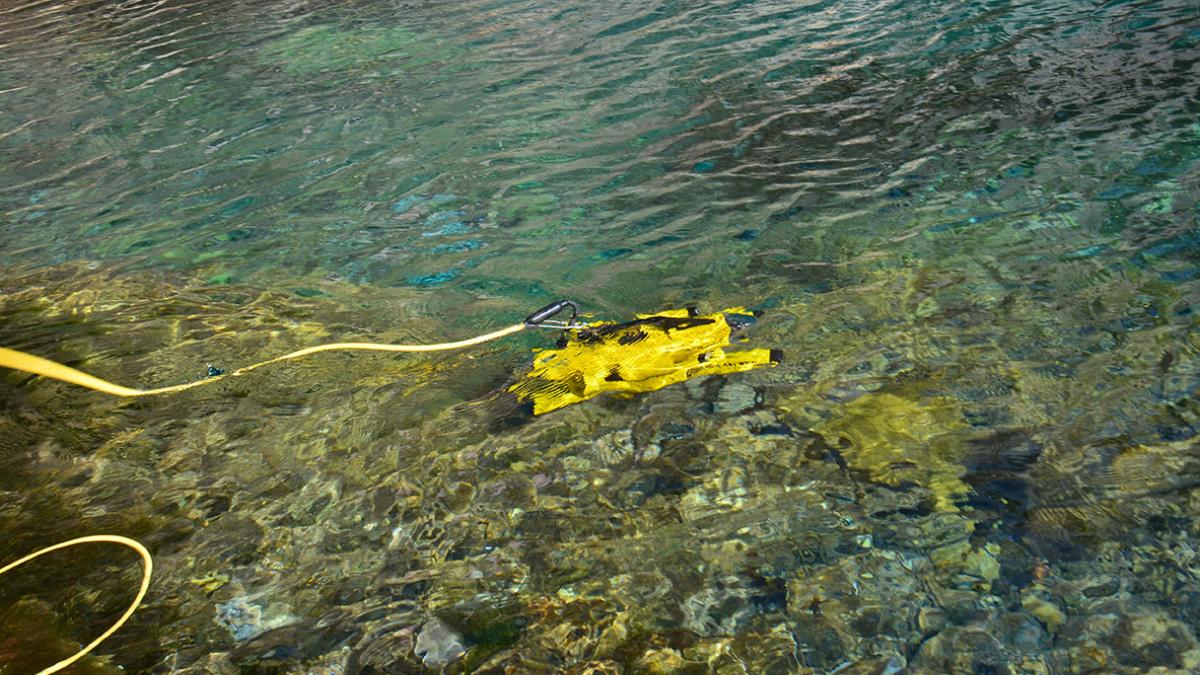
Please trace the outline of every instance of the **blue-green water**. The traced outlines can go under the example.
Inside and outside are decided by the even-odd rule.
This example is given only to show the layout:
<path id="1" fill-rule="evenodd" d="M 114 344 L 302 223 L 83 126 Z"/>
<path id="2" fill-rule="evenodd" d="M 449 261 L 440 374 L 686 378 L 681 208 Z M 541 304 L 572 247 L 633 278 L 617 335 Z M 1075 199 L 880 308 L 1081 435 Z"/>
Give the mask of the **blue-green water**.
<path id="1" fill-rule="evenodd" d="M 123 401 L 10 372 L 0 382 L 0 562 L 73 535 L 109 530 L 142 538 L 160 562 L 147 604 L 87 667 L 94 671 L 407 672 L 425 667 L 503 672 L 1068 672 L 1200 669 L 1200 500 L 1197 309 L 1200 298 L 1200 9 L 1190 2 L 261 2 L 3 2 L 0 20 L 0 342 L 134 386 L 166 385 L 328 340 L 444 341 L 496 329 L 561 296 L 608 320 L 690 304 L 712 311 L 741 304 L 764 312 L 747 342 L 784 351 L 781 367 L 689 383 L 631 399 L 602 399 L 529 420 L 502 393 L 552 335 L 525 335 L 466 354 L 428 357 L 332 356 L 287 365 L 171 398 Z M 100 630 L 120 608 L 133 575 L 98 551 L 6 581 L 0 593 L 0 672 L 25 672 Z"/>

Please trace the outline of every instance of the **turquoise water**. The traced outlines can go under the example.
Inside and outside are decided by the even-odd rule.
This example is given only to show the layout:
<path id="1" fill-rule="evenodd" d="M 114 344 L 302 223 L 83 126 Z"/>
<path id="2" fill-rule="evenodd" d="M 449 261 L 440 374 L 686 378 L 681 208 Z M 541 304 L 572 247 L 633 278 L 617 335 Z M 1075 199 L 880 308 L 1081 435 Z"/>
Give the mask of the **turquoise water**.
<path id="1" fill-rule="evenodd" d="M 143 539 L 160 564 L 147 604 L 86 669 L 278 672 L 406 672 L 417 670 L 548 672 L 1070 672 L 1200 668 L 1197 429 L 1200 175 L 1200 9 L 1190 2 L 663 2 L 228 3 L 0 2 L 0 342 L 133 386 L 172 384 L 328 340 L 444 341 L 496 329 L 561 296 L 606 320 L 687 305 L 761 310 L 746 344 L 783 350 L 780 367 L 687 383 L 630 399 L 598 399 L 531 420 L 503 393 L 554 335 L 525 335 L 466 354 L 426 357 L 328 356 L 168 398 L 122 401 L 11 372 L 0 379 L 0 561 L 78 534 L 111 530 Z M 0 668 L 23 672 L 107 625 L 135 574 L 98 550 L 15 578 L 0 591 L 2 633 Z"/>

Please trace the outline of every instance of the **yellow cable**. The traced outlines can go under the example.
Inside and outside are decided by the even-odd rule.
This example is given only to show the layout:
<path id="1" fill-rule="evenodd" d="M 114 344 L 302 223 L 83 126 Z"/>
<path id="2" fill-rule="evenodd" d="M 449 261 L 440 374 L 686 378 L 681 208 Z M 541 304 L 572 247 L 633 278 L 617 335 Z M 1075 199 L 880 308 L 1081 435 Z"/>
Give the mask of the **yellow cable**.
<path id="1" fill-rule="evenodd" d="M 59 671 L 83 657 L 120 628 L 131 616 L 143 600 L 149 585 L 153 567 L 152 559 L 148 550 L 137 541 L 118 535 L 90 535 L 62 542 L 39 550 L 25 556 L 18 560 L 0 568 L 1 575 L 29 561 L 48 553 L 78 544 L 100 542 L 121 544 L 133 549 L 143 558 L 143 576 L 139 590 L 131 605 L 115 623 L 98 637 L 71 657 L 60 661 L 45 669 L 39 671 L 38 675 L 45 675 Z"/>
<path id="2" fill-rule="evenodd" d="M 226 374 L 184 384 L 145 390 L 118 385 L 50 360 L 0 346 L 0 366 L 48 377 L 116 396 L 133 397 L 178 392 L 222 379 L 243 374 L 260 367 L 325 351 L 342 350 L 362 350 L 392 352 L 427 352 L 453 350 L 480 344 L 513 334 L 526 328 L 526 323 L 520 323 L 486 334 L 460 341 L 427 345 L 397 345 L 370 343 L 335 343 L 320 345 L 292 352 L 276 358 L 246 366 Z M 105 542 L 122 544 L 136 550 L 142 556 L 144 571 L 139 590 L 132 604 L 110 628 L 74 655 L 40 671 L 39 675 L 54 673 L 70 665 L 91 651 L 121 627 L 131 616 L 144 598 L 149 586 L 153 565 L 149 551 L 137 541 L 117 535 L 92 535 L 69 540 L 31 553 L 1 568 L 0 575 L 47 553 L 82 543 Z"/>
<path id="3" fill-rule="evenodd" d="M 429 352 L 459 349 L 491 341 L 519 332 L 525 328 L 526 324 L 520 323 L 489 333 L 461 341 L 426 345 L 399 345 L 368 343 L 336 343 L 320 345 L 292 352 L 279 357 L 240 368 L 229 373 L 183 384 L 152 389 L 137 389 L 115 384 L 53 361 L 15 350 L 0 347 L 0 366 L 48 377 L 116 396 L 133 397 L 172 393 L 215 382 L 227 377 L 238 376 L 260 367 L 325 351 L 340 350 L 362 350 L 392 352 Z"/>

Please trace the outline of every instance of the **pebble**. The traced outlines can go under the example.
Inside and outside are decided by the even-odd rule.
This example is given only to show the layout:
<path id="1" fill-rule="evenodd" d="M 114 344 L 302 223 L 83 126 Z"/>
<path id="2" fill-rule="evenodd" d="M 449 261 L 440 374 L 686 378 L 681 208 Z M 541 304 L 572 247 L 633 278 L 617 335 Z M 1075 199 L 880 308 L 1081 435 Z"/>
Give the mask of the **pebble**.
<path id="1" fill-rule="evenodd" d="M 425 624 L 418 635 L 413 650 L 426 666 L 432 669 L 441 669 L 461 657 L 466 652 L 461 635 L 440 619 L 435 617 Z"/>

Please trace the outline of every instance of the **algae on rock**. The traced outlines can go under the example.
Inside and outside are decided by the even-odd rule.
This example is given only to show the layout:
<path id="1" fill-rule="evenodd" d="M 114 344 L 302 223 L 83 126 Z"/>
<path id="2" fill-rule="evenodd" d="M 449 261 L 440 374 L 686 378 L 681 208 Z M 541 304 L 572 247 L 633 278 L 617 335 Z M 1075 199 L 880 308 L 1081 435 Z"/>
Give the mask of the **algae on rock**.
<path id="1" fill-rule="evenodd" d="M 924 487 L 933 493 L 940 510 L 956 511 L 955 500 L 967 492 L 968 487 L 961 479 L 966 470 L 959 462 L 964 451 L 961 431 L 967 426 L 956 403 L 947 398 L 934 398 L 924 402 L 912 400 L 890 393 L 866 394 L 843 406 L 841 413 L 813 429 L 833 446 L 839 447 L 849 466 L 867 473 L 872 480 L 895 487 L 911 483 Z"/>

